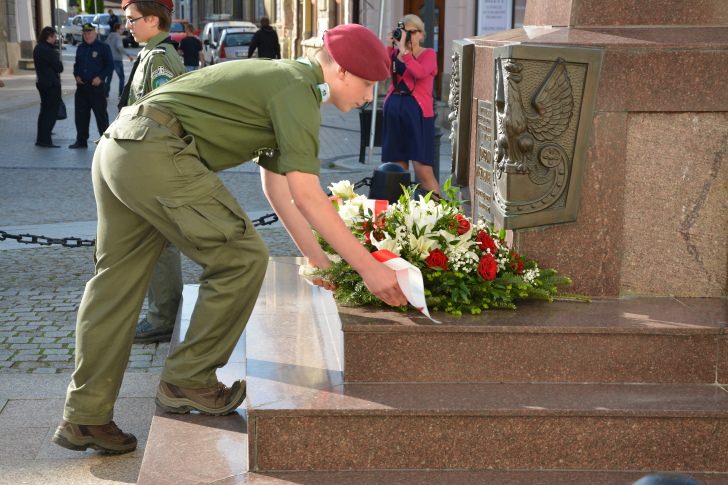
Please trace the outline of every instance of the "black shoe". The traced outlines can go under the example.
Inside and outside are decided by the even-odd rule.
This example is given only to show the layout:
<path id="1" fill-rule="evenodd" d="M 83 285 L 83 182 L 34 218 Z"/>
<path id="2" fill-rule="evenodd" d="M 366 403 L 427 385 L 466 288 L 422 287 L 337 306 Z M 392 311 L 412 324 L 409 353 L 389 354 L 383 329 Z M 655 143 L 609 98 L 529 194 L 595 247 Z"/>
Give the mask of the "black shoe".
<path id="1" fill-rule="evenodd" d="M 155 327 L 144 317 L 142 320 L 138 322 L 133 342 L 138 343 L 145 344 L 163 342 L 170 342 L 174 327 L 159 328 Z"/>
<path id="2" fill-rule="evenodd" d="M 49 148 L 60 148 L 60 146 L 52 143 L 45 143 L 37 142 L 36 141 L 35 146 Z"/>
<path id="3" fill-rule="evenodd" d="M 83 148 L 87 148 L 87 143 L 85 142 L 80 142 L 78 141 L 73 144 L 69 145 L 69 147 L 67 148 L 74 149 Z"/>

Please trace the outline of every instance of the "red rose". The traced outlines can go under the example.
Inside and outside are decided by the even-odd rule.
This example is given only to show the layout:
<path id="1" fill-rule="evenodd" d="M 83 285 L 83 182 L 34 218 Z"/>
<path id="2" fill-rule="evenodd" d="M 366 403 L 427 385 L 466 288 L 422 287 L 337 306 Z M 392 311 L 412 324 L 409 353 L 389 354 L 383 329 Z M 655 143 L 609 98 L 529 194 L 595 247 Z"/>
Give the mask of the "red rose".
<path id="1" fill-rule="evenodd" d="M 493 255 L 497 252 L 497 247 L 494 240 L 484 231 L 480 231 L 476 236 L 476 240 L 479 246 L 482 251 L 490 250 Z"/>
<path id="2" fill-rule="evenodd" d="M 425 262 L 429 268 L 438 268 L 444 271 L 448 270 L 448 259 L 444 252 L 439 249 L 433 249 L 425 260 Z"/>
<path id="3" fill-rule="evenodd" d="M 471 225 L 467 218 L 460 214 L 456 214 L 455 218 L 457 222 L 457 231 L 458 235 L 462 235 L 466 233 L 470 230 Z"/>
<path id="4" fill-rule="evenodd" d="M 522 274 L 523 272 L 523 258 L 521 258 L 517 252 L 513 252 L 513 261 L 511 265 L 512 270 L 517 274 Z"/>
<path id="5" fill-rule="evenodd" d="M 494 257 L 490 254 L 485 254 L 480 261 L 477 269 L 478 273 L 484 280 L 488 281 L 492 281 L 496 276 L 498 267 Z"/>

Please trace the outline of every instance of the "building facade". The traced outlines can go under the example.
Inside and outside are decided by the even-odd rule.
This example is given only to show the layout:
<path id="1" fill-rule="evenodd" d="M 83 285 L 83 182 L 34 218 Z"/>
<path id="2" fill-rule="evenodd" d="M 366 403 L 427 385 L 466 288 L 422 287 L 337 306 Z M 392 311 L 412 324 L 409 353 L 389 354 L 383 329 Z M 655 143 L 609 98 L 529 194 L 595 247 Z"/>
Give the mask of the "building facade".
<path id="1" fill-rule="evenodd" d="M 258 23 L 261 16 L 267 16 L 278 33 L 283 58 L 295 58 L 321 46 L 323 31 L 339 24 L 352 22 L 362 24 L 379 33 L 380 14 L 383 7 L 382 38 L 395 28 L 399 19 L 407 13 L 418 13 L 427 24 L 428 19 L 424 13 L 427 1 L 433 6 L 432 25 L 426 25 L 427 34 L 438 54 L 439 75 L 436 81 L 437 93 L 441 99 L 446 99 L 450 76 L 450 47 L 453 40 L 476 35 L 479 30 L 478 20 L 486 15 L 484 4 L 495 5 L 509 11 L 507 28 L 521 26 L 526 0 L 294 0 L 176 0 L 174 17 L 187 19 L 199 28 L 214 20 L 244 20 Z M 60 26 L 68 16 L 78 13 L 77 0 L 0 0 L 0 69 L 19 69 L 22 59 L 30 58 L 37 34 L 45 24 Z M 106 0 L 104 6 L 119 11 L 120 3 Z"/>

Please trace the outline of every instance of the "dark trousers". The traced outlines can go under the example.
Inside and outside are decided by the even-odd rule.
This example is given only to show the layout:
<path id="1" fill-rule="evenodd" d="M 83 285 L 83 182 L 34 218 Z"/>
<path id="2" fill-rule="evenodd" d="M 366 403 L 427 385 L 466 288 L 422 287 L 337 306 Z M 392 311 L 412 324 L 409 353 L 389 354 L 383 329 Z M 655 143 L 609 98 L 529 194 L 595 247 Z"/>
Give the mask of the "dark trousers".
<path id="1" fill-rule="evenodd" d="M 114 60 L 113 63 L 114 69 L 105 80 L 106 90 L 106 96 L 108 97 L 110 93 L 111 85 L 111 81 L 115 71 L 119 80 L 119 96 L 120 98 L 124 87 L 125 76 L 123 64 L 123 60 Z"/>
<path id="2" fill-rule="evenodd" d="M 40 112 L 38 116 L 37 125 L 37 130 L 36 143 L 47 144 L 52 144 L 51 132 L 57 120 L 58 111 L 61 100 L 61 87 L 57 87 L 41 88 L 36 82 L 36 86 L 40 94 L 41 102 Z"/>
<path id="3" fill-rule="evenodd" d="M 93 110 L 99 134 L 100 136 L 109 126 L 107 109 L 106 90 L 104 82 L 96 87 L 92 86 L 90 81 L 86 81 L 83 85 L 77 83 L 77 89 L 75 95 L 75 122 L 77 134 L 76 139 L 77 142 L 86 143 L 89 137 L 90 114 Z"/>

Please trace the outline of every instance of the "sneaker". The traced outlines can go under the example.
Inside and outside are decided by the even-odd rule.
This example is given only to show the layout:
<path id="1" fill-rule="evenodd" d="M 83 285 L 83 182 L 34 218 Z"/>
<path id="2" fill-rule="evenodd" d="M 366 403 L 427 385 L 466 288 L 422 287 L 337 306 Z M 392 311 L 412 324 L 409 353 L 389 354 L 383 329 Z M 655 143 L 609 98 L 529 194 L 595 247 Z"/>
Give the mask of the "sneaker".
<path id="1" fill-rule="evenodd" d="M 133 342 L 144 344 L 162 342 L 170 342 L 173 331 L 173 327 L 158 328 L 153 326 L 146 317 L 138 322 Z"/>
<path id="2" fill-rule="evenodd" d="M 197 389 L 182 388 L 161 380 L 156 395 L 156 404 L 169 413 L 186 413 L 193 410 L 210 415 L 224 415 L 232 413 L 241 405 L 246 396 L 246 384 L 244 380 L 238 380 L 230 388 L 219 382 L 213 387 Z"/>
<path id="3" fill-rule="evenodd" d="M 85 451 L 88 447 L 107 454 L 120 454 L 130 452 L 137 448 L 137 438 L 132 434 L 122 432 L 113 421 L 103 425 L 79 425 L 62 420 L 54 434 L 52 441 L 62 447 L 76 451 Z"/>

